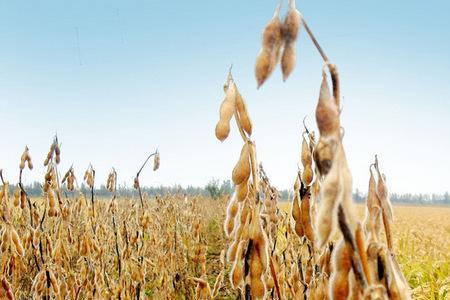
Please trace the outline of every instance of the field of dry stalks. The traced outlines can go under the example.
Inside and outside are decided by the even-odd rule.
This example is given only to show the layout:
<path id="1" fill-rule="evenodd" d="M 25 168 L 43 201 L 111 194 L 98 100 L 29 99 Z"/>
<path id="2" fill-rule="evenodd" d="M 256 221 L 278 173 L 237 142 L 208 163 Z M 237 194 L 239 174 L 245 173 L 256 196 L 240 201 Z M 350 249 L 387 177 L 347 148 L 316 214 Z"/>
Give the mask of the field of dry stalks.
<path id="1" fill-rule="evenodd" d="M 346 158 L 341 100 L 340 78 L 337 66 L 330 62 L 295 5 L 295 0 L 289 0 L 286 15 L 281 21 L 280 4 L 263 30 L 261 50 L 256 59 L 255 73 L 258 89 L 266 82 L 279 64 L 285 81 L 294 70 L 296 59 L 296 41 L 300 28 L 304 28 L 324 61 L 315 112 L 316 132 L 308 129 L 304 122 L 304 132 L 299 132 L 299 148 L 298 173 L 285 175 L 292 179 L 291 200 L 287 203 L 280 203 L 280 195 L 258 160 L 249 109 L 230 71 L 223 87 L 224 94 L 215 131 L 216 138 L 223 143 L 230 136 L 232 119 L 236 120 L 237 134 L 242 140 L 242 149 L 236 152 L 236 165 L 230 167 L 235 192 L 227 198 L 216 200 L 175 195 L 150 199 L 142 192 L 139 176 L 152 157 L 154 172 L 160 167 L 160 155 L 158 151 L 151 153 L 136 174 L 133 183 L 136 195 L 132 200 L 116 197 L 117 173 L 113 168 L 107 178 L 97 178 L 94 167 L 90 165 L 78 181 L 72 167 L 67 171 L 58 169 L 61 159 L 61 145 L 56 136 L 51 144 L 47 157 L 37 162 L 47 168 L 42 177 L 42 197 L 31 199 L 22 183 L 22 172 L 31 172 L 34 164 L 27 146 L 18 162 L 19 181 L 12 193 L 8 181 L 17 175 L 14 170 L 0 171 L 1 187 L 0 191 L 1 273 L 0 299 L 318 299 L 371 299 L 450 299 L 450 209 L 433 207 L 393 207 L 390 202 L 387 177 L 377 156 L 366 164 L 369 177 L 366 204 L 357 206 L 352 199 L 353 177 Z M 94 188 L 105 182 L 111 198 L 97 198 Z M 90 192 L 82 195 L 79 188 L 83 180 Z"/>

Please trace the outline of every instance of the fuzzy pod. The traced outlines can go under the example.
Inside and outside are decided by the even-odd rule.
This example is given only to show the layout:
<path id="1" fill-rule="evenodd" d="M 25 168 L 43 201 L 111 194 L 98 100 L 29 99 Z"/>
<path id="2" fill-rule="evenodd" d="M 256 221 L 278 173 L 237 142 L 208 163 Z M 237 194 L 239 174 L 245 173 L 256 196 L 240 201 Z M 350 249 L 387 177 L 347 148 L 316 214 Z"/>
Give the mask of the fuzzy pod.
<path id="1" fill-rule="evenodd" d="M 265 27 L 263 31 L 262 40 L 262 48 L 260 53 L 257 58 L 255 66 L 255 75 L 257 82 L 258 88 L 263 84 L 273 71 L 277 63 L 279 58 L 279 54 L 281 47 L 283 43 L 283 30 L 279 15 L 281 6 L 278 5 L 275 12 L 273 17 Z"/>
<path id="2" fill-rule="evenodd" d="M 10 300 L 14 300 L 14 295 L 11 286 L 5 277 L 4 276 L 1 280 L 2 288 L 4 289 L 5 293 L 6 299 Z"/>
<path id="3" fill-rule="evenodd" d="M 316 228 L 318 229 L 317 239 L 319 247 L 322 248 L 328 241 L 333 231 L 336 227 L 336 207 L 342 197 L 342 192 L 339 174 L 340 167 L 339 162 L 334 162 L 330 171 L 327 175 L 322 185 L 320 197 L 321 201 L 318 215 Z"/>
<path id="4" fill-rule="evenodd" d="M 283 80 L 286 81 L 295 68 L 296 62 L 296 52 L 295 43 L 293 42 L 286 42 L 283 51 L 281 58 L 281 68 L 283 76 Z"/>
<path id="5" fill-rule="evenodd" d="M 158 170 L 160 166 L 160 156 L 159 152 L 156 152 L 155 156 L 154 154 L 154 158 L 153 171 L 154 171 Z"/>
<path id="6" fill-rule="evenodd" d="M 236 260 L 235 260 L 231 270 L 230 280 L 232 284 L 233 287 L 237 287 L 243 281 L 244 275 L 244 264 L 243 259 L 245 248 L 246 250 L 247 242 L 243 240 L 241 242 L 240 240 L 238 247 L 237 246 Z"/>
<path id="7" fill-rule="evenodd" d="M 254 277 L 250 279 L 250 290 L 252 297 L 252 299 L 263 299 L 266 292 L 266 287 L 261 277 Z"/>
<path id="8" fill-rule="evenodd" d="M 244 181 L 238 185 L 236 185 L 236 196 L 238 201 L 241 202 L 245 200 L 248 194 L 248 181 Z"/>
<path id="9" fill-rule="evenodd" d="M 21 194 L 22 192 L 19 186 L 20 185 L 16 185 L 14 192 L 14 201 L 13 203 L 15 207 L 19 206 L 20 202 Z"/>
<path id="10" fill-rule="evenodd" d="M 349 273 L 352 266 L 351 259 L 351 255 L 349 247 L 342 240 L 336 247 L 334 251 L 333 260 L 333 269 L 330 281 L 330 285 L 331 293 L 333 299 L 340 300 L 344 300 L 348 297 L 350 292 L 349 279 Z"/>
<path id="11" fill-rule="evenodd" d="M 301 218 L 301 209 L 299 203 L 299 192 L 295 190 L 294 189 L 294 194 L 292 206 L 292 210 L 291 212 L 292 216 L 295 221 L 299 221 Z"/>
<path id="12" fill-rule="evenodd" d="M 7 250 L 10 245 L 11 237 L 11 233 L 9 229 L 8 228 L 4 228 L 2 234 L 1 252 L 3 253 L 7 251 Z"/>
<path id="13" fill-rule="evenodd" d="M 336 136 L 332 135 L 333 136 L 321 136 L 314 150 L 314 157 L 316 165 L 318 170 L 321 175 L 327 175 L 331 168 L 332 168 L 334 157 L 340 142 Z"/>
<path id="14" fill-rule="evenodd" d="M 309 190 L 303 197 L 301 204 L 301 220 L 304 233 L 308 240 L 314 243 L 314 232 L 313 230 L 311 217 L 310 210 L 310 195 Z"/>
<path id="15" fill-rule="evenodd" d="M 252 123 L 248 113 L 245 101 L 242 97 L 242 96 L 235 85 L 236 95 L 236 109 L 238 113 L 239 117 L 238 121 L 243 130 L 250 136 L 252 133 Z"/>
<path id="16" fill-rule="evenodd" d="M 301 16 L 300 12 L 296 9 L 296 5 L 295 0 L 289 0 L 288 6 L 288 10 L 284 21 L 283 27 L 283 31 L 284 39 L 288 42 L 295 42 L 297 39 L 301 25 Z"/>
<path id="17" fill-rule="evenodd" d="M 250 159 L 249 147 L 248 143 L 245 143 L 242 148 L 239 159 L 233 170 L 232 175 L 232 179 L 235 184 L 238 185 L 245 181 L 249 180 L 251 170 Z"/>
<path id="18" fill-rule="evenodd" d="M 368 192 L 366 202 L 367 208 L 366 212 L 366 216 L 364 224 L 364 227 L 366 235 L 371 236 L 378 241 L 379 237 L 381 228 L 381 205 L 376 190 L 376 184 L 371 168 L 370 170 L 370 175 L 368 188 Z"/>
<path id="19" fill-rule="evenodd" d="M 25 252 L 21 241 L 17 232 L 14 228 L 11 228 L 10 231 L 11 235 L 11 239 L 14 245 L 16 251 L 19 256 L 24 256 Z"/>
<path id="20" fill-rule="evenodd" d="M 229 86 L 226 92 L 225 98 L 222 103 L 220 107 L 219 113 L 220 117 L 215 129 L 215 133 L 218 140 L 223 141 L 228 137 L 230 130 L 230 121 L 234 113 L 235 109 L 236 89 L 234 84 Z"/>
<path id="21" fill-rule="evenodd" d="M 325 71 L 322 76 L 323 76 L 321 85 L 320 90 L 319 99 L 316 108 L 316 120 L 319 131 L 321 135 L 325 136 L 334 134 L 338 134 L 340 130 L 339 108 L 333 98 L 330 94 L 330 92 Z"/>
<path id="22" fill-rule="evenodd" d="M 305 186 L 309 186 L 311 183 L 313 179 L 313 171 L 311 165 L 306 165 L 302 174 L 302 180 L 305 185 Z"/>
<path id="23" fill-rule="evenodd" d="M 20 205 L 21 209 L 24 209 L 25 207 L 26 200 L 27 198 L 26 193 L 22 190 L 21 189 L 20 198 Z"/>
<path id="24" fill-rule="evenodd" d="M 302 141 L 301 160 L 303 167 L 306 168 L 306 166 L 311 166 L 312 162 L 312 156 L 310 148 L 306 139 L 304 135 L 303 136 Z"/>

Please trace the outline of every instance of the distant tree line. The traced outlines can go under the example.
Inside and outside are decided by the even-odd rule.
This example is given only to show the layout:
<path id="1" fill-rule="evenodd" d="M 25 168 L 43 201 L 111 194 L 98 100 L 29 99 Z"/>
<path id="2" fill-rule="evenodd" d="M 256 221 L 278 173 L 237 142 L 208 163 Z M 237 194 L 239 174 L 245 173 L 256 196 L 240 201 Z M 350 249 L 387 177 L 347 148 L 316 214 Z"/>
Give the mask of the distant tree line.
<path id="1" fill-rule="evenodd" d="M 194 186 L 181 187 L 181 185 L 165 186 L 142 187 L 143 193 L 147 193 L 149 197 L 171 195 L 201 196 L 210 197 L 217 199 L 224 196 L 229 195 L 235 190 L 230 180 L 220 181 L 216 179 L 212 179 L 204 187 Z M 443 194 L 417 194 L 407 193 L 403 194 L 393 193 L 390 194 L 390 199 L 392 203 L 407 204 L 423 204 L 446 205 L 450 205 L 450 194 L 447 192 Z M 119 196 L 131 198 L 138 195 L 136 190 L 126 185 L 118 185 L 117 191 Z M 34 197 L 43 195 L 41 183 L 35 182 L 29 185 L 25 185 L 25 189 L 29 195 Z M 105 185 L 101 185 L 94 190 L 96 195 L 102 197 L 108 197 L 112 194 L 107 190 Z M 357 188 L 353 195 L 354 200 L 359 203 L 365 202 L 366 194 L 361 193 Z M 280 190 L 280 197 L 282 201 L 288 201 L 291 196 L 289 190 Z M 83 182 L 78 191 L 86 195 L 90 192 Z M 10 185 L 10 192 L 12 195 L 15 185 Z M 63 189 L 63 193 L 70 195 L 74 194 Z"/>

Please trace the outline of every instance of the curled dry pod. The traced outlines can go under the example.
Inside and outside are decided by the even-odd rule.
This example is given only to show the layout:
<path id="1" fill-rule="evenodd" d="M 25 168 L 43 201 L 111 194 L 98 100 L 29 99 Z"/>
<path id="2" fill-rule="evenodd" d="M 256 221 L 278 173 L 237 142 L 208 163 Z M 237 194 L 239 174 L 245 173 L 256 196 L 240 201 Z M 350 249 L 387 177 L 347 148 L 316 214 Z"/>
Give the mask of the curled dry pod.
<path id="1" fill-rule="evenodd" d="M 236 95 L 236 108 L 239 115 L 239 117 L 238 121 L 243 130 L 249 135 L 253 134 L 252 133 L 252 123 L 248 113 L 245 101 L 242 97 L 238 90 L 236 86 L 235 85 Z"/>
<path id="2" fill-rule="evenodd" d="M 235 107 L 236 92 L 235 85 L 231 84 L 226 91 L 225 99 L 223 101 L 220 107 L 220 118 L 216 126 L 215 131 L 216 136 L 220 141 L 224 141 L 228 137 L 230 130 L 230 121 L 234 113 Z"/>
<path id="3" fill-rule="evenodd" d="M 237 185 L 241 184 L 243 182 L 248 180 L 250 176 L 250 170 L 251 168 L 249 156 L 249 147 L 248 143 L 245 143 L 242 148 L 240 155 L 240 157 L 236 165 L 233 170 L 232 174 L 232 178 L 233 182 Z"/>
<path id="4" fill-rule="evenodd" d="M 262 48 L 260 53 L 257 58 L 255 66 L 255 74 L 257 82 L 258 89 L 272 73 L 278 61 L 279 56 L 279 52 L 283 42 L 283 34 L 282 25 L 279 17 L 281 6 L 282 5 L 278 5 L 276 9 L 275 13 L 273 17 L 264 29 L 262 39 Z"/>
<path id="5" fill-rule="evenodd" d="M 321 135 L 325 136 L 333 134 L 339 134 L 340 130 L 339 108 L 333 98 L 330 94 L 330 92 L 325 72 L 321 75 L 323 76 L 321 85 L 320 90 L 319 99 L 316 108 L 316 120 L 319 131 Z"/>

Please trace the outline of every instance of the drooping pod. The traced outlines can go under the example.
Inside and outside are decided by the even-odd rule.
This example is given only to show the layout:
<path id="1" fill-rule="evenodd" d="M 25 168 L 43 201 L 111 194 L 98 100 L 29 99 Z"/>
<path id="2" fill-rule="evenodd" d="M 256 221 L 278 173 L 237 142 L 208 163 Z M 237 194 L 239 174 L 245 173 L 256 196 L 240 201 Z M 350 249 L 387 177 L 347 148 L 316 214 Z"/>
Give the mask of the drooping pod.
<path id="1" fill-rule="evenodd" d="M 331 292 L 333 299 L 340 300 L 344 300 L 348 297 L 350 292 L 349 281 L 349 273 L 352 267 L 351 256 L 351 252 L 348 245 L 342 240 L 341 240 L 333 252 L 333 267 L 332 274 L 330 280 L 331 288 Z"/>
<path id="2" fill-rule="evenodd" d="M 310 199 L 311 195 L 308 189 L 302 199 L 301 204 L 301 221 L 304 233 L 308 240 L 314 243 L 314 232 L 313 230 L 311 217 L 310 210 Z"/>
<path id="3" fill-rule="evenodd" d="M 227 236 L 229 237 L 233 231 L 235 227 L 235 222 L 236 216 L 238 212 L 238 202 L 236 196 L 236 194 L 232 194 L 234 195 L 231 197 L 228 205 L 226 218 L 224 224 L 225 224 L 224 229 Z"/>
<path id="4" fill-rule="evenodd" d="M 366 235 L 370 241 L 378 241 L 380 233 L 381 227 L 381 213 L 380 215 L 381 205 L 376 190 L 376 184 L 371 167 L 370 170 L 370 175 L 368 188 L 368 192 L 366 202 L 366 215 L 364 223 L 364 230 Z"/>
<path id="5" fill-rule="evenodd" d="M 25 147 L 25 149 L 22 155 L 21 155 L 20 170 L 22 170 L 25 168 L 25 164 L 27 164 L 29 169 L 32 170 L 33 168 L 32 159 L 31 161 L 31 156 L 30 156 L 28 147 Z"/>
<path id="6" fill-rule="evenodd" d="M 243 181 L 243 182 L 237 185 L 236 186 L 236 190 L 237 200 L 240 201 L 240 202 L 245 200 L 248 194 L 248 181 Z"/>
<path id="7" fill-rule="evenodd" d="M 220 117 L 215 129 L 215 133 L 218 140 L 223 141 L 228 137 L 230 130 L 230 121 L 234 113 L 235 109 L 236 89 L 234 84 L 230 84 L 227 88 L 225 98 L 222 103 L 220 107 L 220 112 L 219 110 Z"/>
<path id="8" fill-rule="evenodd" d="M 304 168 L 304 170 L 302 174 L 302 180 L 305 185 L 308 186 L 310 185 L 313 179 L 312 160 L 312 155 L 311 150 L 303 134 L 302 142 L 301 161 Z"/>
<path id="9" fill-rule="evenodd" d="M 239 92 L 236 86 L 235 85 L 236 95 L 236 109 L 238 113 L 238 121 L 243 130 L 250 136 L 252 133 L 252 123 L 248 113 L 245 101 L 242 97 L 242 96 Z"/>
<path id="10" fill-rule="evenodd" d="M 295 44 L 297 39 L 301 24 L 301 16 L 300 12 L 296 9 L 295 4 L 295 0 L 289 0 L 289 5 L 286 17 L 285 18 L 283 26 L 283 35 L 285 43 L 281 61 L 281 65 L 283 76 L 283 80 L 286 80 L 292 72 L 295 66 L 296 62 L 296 51 Z"/>
<path id="11" fill-rule="evenodd" d="M 316 120 L 321 136 L 326 136 L 334 134 L 339 134 L 340 128 L 339 108 L 330 93 L 326 75 L 324 71 L 322 74 L 322 81 L 320 89 L 319 98 L 316 108 Z"/>
<path id="12" fill-rule="evenodd" d="M 283 41 L 283 31 L 282 24 L 279 17 L 280 13 L 281 5 L 278 5 L 274 14 L 274 15 L 270 21 L 265 27 L 263 31 L 262 42 L 262 48 L 257 58 L 255 66 L 255 73 L 258 89 L 271 74 L 276 66 L 278 62 L 280 49 L 282 45 Z"/>
<path id="13" fill-rule="evenodd" d="M 235 184 L 238 185 L 249 179 L 251 170 L 250 160 L 250 156 L 249 147 L 248 143 L 245 143 L 242 148 L 240 155 L 240 157 L 236 165 L 233 170 L 232 175 L 232 179 Z"/>
<path id="14" fill-rule="evenodd" d="M 157 151 L 154 157 L 153 171 L 155 171 L 159 169 L 160 165 L 160 155 L 158 151 Z"/>
<path id="15" fill-rule="evenodd" d="M 318 229 L 317 241 L 320 248 L 321 248 L 328 242 L 333 231 L 336 227 L 336 208 L 342 197 L 342 191 L 340 177 L 340 169 L 339 160 L 335 160 L 330 171 L 325 178 L 321 188 L 320 195 L 321 202 L 318 215 L 316 228 Z"/>

